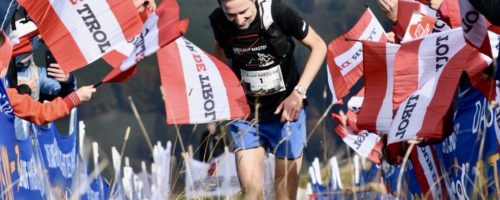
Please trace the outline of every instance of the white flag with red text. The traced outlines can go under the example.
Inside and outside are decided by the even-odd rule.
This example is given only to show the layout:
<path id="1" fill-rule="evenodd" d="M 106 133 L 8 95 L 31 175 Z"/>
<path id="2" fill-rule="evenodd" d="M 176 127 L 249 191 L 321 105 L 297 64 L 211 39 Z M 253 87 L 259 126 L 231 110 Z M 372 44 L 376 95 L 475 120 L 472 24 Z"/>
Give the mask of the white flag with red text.
<path id="1" fill-rule="evenodd" d="M 238 79 L 232 70 L 228 66 L 209 54 L 205 52 L 183 37 L 180 38 L 163 48 L 157 53 L 164 96 L 168 124 L 193 124 L 240 118 L 249 115 L 249 109 L 243 89 Z"/>
<path id="2" fill-rule="evenodd" d="M 447 187 L 445 183 L 445 179 L 441 177 L 443 177 L 443 172 L 436 152 L 433 145 L 428 145 L 423 147 L 417 146 L 413 149 L 410 155 L 410 159 L 416 174 L 417 174 L 417 181 L 422 191 L 422 196 L 435 200 L 444 199 L 448 196 Z"/>
<path id="3" fill-rule="evenodd" d="M 375 163 L 380 164 L 382 156 L 382 149 L 384 145 L 381 137 L 374 133 L 364 130 L 359 131 L 355 125 L 356 123 L 356 114 L 352 113 L 351 111 L 347 111 L 347 115 L 334 113 L 332 115 L 333 120 L 337 121 L 337 126 L 335 127 L 334 132 L 341 137 L 344 142 L 352 149 L 357 153 L 364 158 L 368 158 Z"/>
<path id="4" fill-rule="evenodd" d="M 362 75 L 363 71 L 363 61 L 362 44 L 358 40 L 364 40 L 386 42 L 386 36 L 383 28 L 370 9 L 366 9 L 364 13 L 351 30 L 330 42 L 328 46 L 327 62 L 328 80 L 334 103 L 338 102 L 348 93 L 351 88 L 359 79 Z"/>
<path id="5" fill-rule="evenodd" d="M 110 0 L 102 1 L 80 0 L 38 0 L 34 1 L 26 0 L 19 0 L 19 2 L 28 12 L 30 16 L 37 24 L 41 35 L 47 45 L 64 71 L 70 72 L 85 66 L 90 63 L 98 59 L 111 50 L 117 45 L 135 36 L 140 30 L 141 22 L 134 4 L 129 0 Z"/>
<path id="6" fill-rule="evenodd" d="M 392 110 L 393 88 L 393 75 L 394 61 L 396 54 L 400 47 L 400 45 L 381 42 L 375 42 L 363 41 L 363 53 L 364 81 L 365 93 L 364 100 L 358 115 L 357 122 L 357 127 L 361 129 L 380 132 L 384 133 L 388 133 L 391 127 L 393 114 Z"/>
<path id="7" fill-rule="evenodd" d="M 161 48 L 172 42 L 186 32 L 188 23 L 187 19 L 179 20 L 179 8 L 176 0 L 164 0 L 159 6 L 154 13 L 150 14 L 150 15 L 144 24 L 141 32 L 130 42 L 124 42 L 117 47 L 116 50 L 111 52 L 114 55 L 106 55 L 108 62 L 120 63 L 119 67 L 116 67 L 103 78 L 102 82 L 121 82 L 127 80 L 134 73 L 136 64 L 145 57 L 157 52 Z"/>

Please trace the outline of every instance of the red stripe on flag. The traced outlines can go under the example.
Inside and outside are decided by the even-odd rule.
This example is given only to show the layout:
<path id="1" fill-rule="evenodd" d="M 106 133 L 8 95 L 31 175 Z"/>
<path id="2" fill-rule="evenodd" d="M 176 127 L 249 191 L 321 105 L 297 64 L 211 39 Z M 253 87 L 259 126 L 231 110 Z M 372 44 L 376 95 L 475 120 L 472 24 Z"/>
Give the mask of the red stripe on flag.
<path id="1" fill-rule="evenodd" d="M 416 41 L 409 42 L 404 45 L 402 45 L 396 55 L 396 58 L 394 62 L 394 72 L 393 109 L 397 109 L 402 102 L 413 92 L 416 91 L 418 84 L 418 68 L 419 64 L 418 57 L 418 50 L 420 46 L 422 40 L 414 40 Z"/>
<path id="2" fill-rule="evenodd" d="M 377 119 L 386 94 L 387 83 L 388 79 L 387 75 L 386 44 L 378 42 L 363 42 L 363 58 L 364 76 L 365 98 L 362 107 L 358 116 L 357 124 L 358 128 L 374 131 L 377 130 Z"/>
<path id="3" fill-rule="evenodd" d="M 131 10 L 136 10 L 136 9 L 132 1 L 114 0 L 106 0 L 110 8 L 121 27 L 124 35 L 127 40 L 133 39 L 140 31 L 142 27 L 142 21 L 140 18 L 138 13 L 130 13 Z"/>
<path id="4" fill-rule="evenodd" d="M 37 23 L 40 33 L 46 44 L 54 55 L 58 63 L 65 72 L 70 72 L 87 65 L 87 61 L 81 53 L 78 46 L 67 29 L 66 28 L 53 8 L 47 0 L 38 0 L 36 1 L 24 0 L 17 1 L 29 12 L 31 18 Z"/>
<path id="5" fill-rule="evenodd" d="M 211 60 L 216 65 L 219 72 L 224 78 L 222 79 L 226 90 L 231 115 L 231 119 L 237 117 L 248 115 L 250 113 L 250 109 L 247 102 L 243 89 L 239 81 L 232 70 L 224 63 L 219 60 L 210 54 L 205 52 L 205 53 Z M 224 74 L 230 74 L 233 76 L 224 76 Z M 238 85 L 232 85 L 228 83 L 235 83 Z M 233 99 L 236 100 L 237 101 L 233 101 Z"/>
<path id="6" fill-rule="evenodd" d="M 178 4 L 176 0 L 164 0 L 157 9 L 165 10 L 161 12 L 157 11 L 155 12 L 158 13 L 159 20 L 157 24 L 158 28 L 160 37 L 158 42 L 160 47 L 164 46 L 176 39 L 178 37 L 186 32 L 188 21 L 186 20 L 179 21 L 179 8 Z"/>
<path id="7" fill-rule="evenodd" d="M 479 55 L 473 47 L 466 45 L 463 49 L 456 53 L 446 65 L 439 79 L 434 93 L 432 99 L 427 108 L 426 114 L 420 130 L 417 134 L 417 136 L 429 139 L 440 139 L 444 137 L 442 130 L 436 129 L 450 108 L 455 92 L 460 76 L 462 72 L 468 64 L 470 60 L 475 60 Z"/>
<path id="8" fill-rule="evenodd" d="M 414 148 L 413 148 L 410 155 L 410 159 L 412 163 L 417 179 L 419 185 L 422 193 L 421 195 L 422 197 L 426 197 L 426 199 L 433 199 L 432 194 L 428 193 L 430 192 L 430 187 L 428 182 L 427 181 L 426 175 L 421 163 L 420 162 L 418 154 L 418 149 L 421 148 L 426 148 L 424 147 L 416 147 Z"/>
<path id="9" fill-rule="evenodd" d="M 461 27 L 461 20 L 462 22 L 460 11 L 460 7 L 458 1 L 459 0 L 444 0 L 438 10 L 443 20 L 444 21 L 452 28 L 456 28 Z"/>
<path id="10" fill-rule="evenodd" d="M 116 50 L 113 50 L 109 52 L 102 57 L 106 62 L 114 68 L 119 68 L 121 64 L 127 57 L 127 55 L 125 55 Z"/>
<path id="11" fill-rule="evenodd" d="M 422 4 L 418 2 L 406 1 L 399 1 L 397 7 L 398 11 L 397 12 L 397 25 L 401 27 L 403 29 L 402 30 L 406 31 L 410 23 L 412 15 L 414 11 L 420 12 L 420 4 Z M 404 31 L 403 34 L 404 36 Z"/>
<path id="12" fill-rule="evenodd" d="M 185 89 L 188 87 L 185 84 L 184 76 L 179 49 L 176 42 L 172 42 L 158 51 L 157 53 L 160 76 L 164 93 L 165 108 L 167 113 L 166 120 L 167 124 L 186 124 L 190 123 L 189 113 L 188 96 Z"/>

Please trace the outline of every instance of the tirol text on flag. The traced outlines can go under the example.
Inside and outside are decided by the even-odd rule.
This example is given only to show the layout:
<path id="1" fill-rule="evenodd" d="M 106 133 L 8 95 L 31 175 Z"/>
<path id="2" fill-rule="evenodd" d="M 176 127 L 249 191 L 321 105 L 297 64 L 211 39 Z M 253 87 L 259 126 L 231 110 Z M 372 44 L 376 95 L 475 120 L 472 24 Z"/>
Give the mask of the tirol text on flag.
<path id="1" fill-rule="evenodd" d="M 392 107 L 393 87 L 393 66 L 396 53 L 399 49 L 400 45 L 381 42 L 375 42 L 363 41 L 363 57 L 365 97 L 357 118 L 357 128 L 384 133 L 388 133 L 392 123 L 393 111 Z"/>
<path id="2" fill-rule="evenodd" d="M 119 45 L 110 57 L 106 58 L 115 63 L 121 63 L 118 68 L 117 66 L 103 78 L 102 82 L 121 82 L 127 80 L 133 74 L 135 65 L 145 57 L 154 53 L 180 36 L 185 33 L 188 23 L 187 19 L 179 21 L 179 8 L 176 0 L 164 0 L 159 6 L 149 17 L 144 24 L 141 32 L 135 36 L 132 42 L 124 42 Z"/>
<path id="3" fill-rule="evenodd" d="M 383 28 L 370 9 L 366 9 L 361 17 L 352 29 L 334 40 L 328 45 L 327 64 L 328 75 L 327 76 L 334 103 L 338 102 L 348 93 L 351 88 L 359 79 L 362 75 L 363 71 L 362 62 L 363 64 L 362 44 L 356 41 L 363 40 L 386 42 L 386 36 Z"/>
<path id="4" fill-rule="evenodd" d="M 167 120 L 167 124 L 190 124 L 203 123 L 215 121 L 242 118 L 249 114 L 249 107 L 247 103 L 243 89 L 235 74 L 228 66 L 211 55 L 205 52 L 186 39 L 182 37 L 174 42 L 161 49 L 157 54 L 164 97 Z"/>
<path id="5" fill-rule="evenodd" d="M 140 27 L 142 23 L 136 9 L 131 0 L 113 0 L 101 1 L 79 0 L 61 0 L 57 1 L 49 0 L 39 0 L 35 1 L 23 0 L 18 1 L 28 12 L 28 13 L 38 26 L 41 35 L 46 44 L 49 48 L 64 71 L 70 72 L 85 66 L 90 63 L 98 59 L 121 43 L 130 39 L 140 31 Z"/>
<path id="6" fill-rule="evenodd" d="M 433 75 L 425 82 L 423 86 L 413 93 L 400 105 L 393 122 L 388 138 L 388 144 L 419 138 L 430 139 L 441 139 L 444 137 L 442 130 L 438 130 L 439 124 L 448 112 L 457 87 L 460 75 L 467 65 L 471 65 L 478 67 L 484 65 L 488 65 L 479 54 L 477 50 L 467 45 L 450 58 L 446 65 L 437 70 L 437 74 Z"/>

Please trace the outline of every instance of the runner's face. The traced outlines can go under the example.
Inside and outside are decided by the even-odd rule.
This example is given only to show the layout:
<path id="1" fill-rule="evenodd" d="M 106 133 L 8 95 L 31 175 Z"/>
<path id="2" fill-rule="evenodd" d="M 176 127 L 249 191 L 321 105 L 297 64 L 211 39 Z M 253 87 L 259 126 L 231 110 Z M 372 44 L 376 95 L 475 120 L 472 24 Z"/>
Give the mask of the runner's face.
<path id="1" fill-rule="evenodd" d="M 254 2 L 254 0 L 229 0 L 225 1 L 221 1 L 221 6 L 228 20 L 234 23 L 240 30 L 244 30 L 248 28 L 249 28 L 250 25 L 255 19 L 257 11 Z"/>

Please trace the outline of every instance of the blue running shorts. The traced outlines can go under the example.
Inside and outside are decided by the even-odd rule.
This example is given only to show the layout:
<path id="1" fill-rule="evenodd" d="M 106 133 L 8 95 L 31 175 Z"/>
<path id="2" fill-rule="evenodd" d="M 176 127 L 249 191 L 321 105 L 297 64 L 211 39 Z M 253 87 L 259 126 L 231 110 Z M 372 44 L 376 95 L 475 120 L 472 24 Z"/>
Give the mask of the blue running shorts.
<path id="1" fill-rule="evenodd" d="M 306 113 L 305 109 L 302 109 L 297 120 L 292 122 L 285 122 L 278 121 L 256 124 L 252 124 L 248 121 L 242 120 L 237 120 L 230 125 L 230 129 L 234 144 L 234 151 L 236 151 L 255 148 L 261 146 L 267 151 L 274 154 L 276 158 L 293 160 L 301 157 L 306 140 Z"/>

